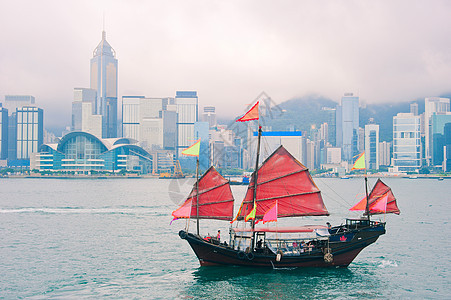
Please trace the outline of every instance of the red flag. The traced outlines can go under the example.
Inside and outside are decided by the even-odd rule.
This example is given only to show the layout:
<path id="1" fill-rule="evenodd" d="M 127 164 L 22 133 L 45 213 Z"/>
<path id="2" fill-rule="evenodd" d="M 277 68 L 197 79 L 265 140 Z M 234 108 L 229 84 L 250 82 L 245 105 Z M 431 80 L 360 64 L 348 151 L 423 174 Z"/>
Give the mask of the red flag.
<path id="1" fill-rule="evenodd" d="M 258 110 L 259 100 L 246 114 L 237 120 L 235 121 L 244 122 L 254 120 L 260 119 L 259 118 L 259 114 Z"/>

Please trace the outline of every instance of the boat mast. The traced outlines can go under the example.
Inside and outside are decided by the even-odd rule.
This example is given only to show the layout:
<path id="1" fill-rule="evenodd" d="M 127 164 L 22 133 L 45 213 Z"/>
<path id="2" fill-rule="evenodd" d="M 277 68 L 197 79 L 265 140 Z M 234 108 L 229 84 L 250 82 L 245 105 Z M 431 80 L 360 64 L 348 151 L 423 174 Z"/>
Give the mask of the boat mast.
<path id="1" fill-rule="evenodd" d="M 262 131 L 262 127 L 260 126 L 259 126 L 258 131 L 258 138 L 257 149 L 256 162 L 254 174 L 254 189 L 253 198 L 254 204 L 256 203 L 257 189 L 258 166 L 259 160 L 260 151 L 260 147 Z M 254 249 L 255 243 L 255 231 L 254 233 L 255 225 L 255 218 L 251 221 L 253 233 L 252 244 L 252 249 Z"/>
<path id="2" fill-rule="evenodd" d="M 368 186 L 368 181 L 366 172 L 366 168 L 365 170 L 365 182 L 366 198 L 366 212 L 368 220 L 369 222 L 370 220 L 369 203 Z"/>
<path id="3" fill-rule="evenodd" d="M 197 157 L 196 166 L 196 207 L 197 225 L 197 234 L 198 236 L 200 231 L 199 228 L 199 188 L 198 183 L 199 185 L 199 157 Z"/>

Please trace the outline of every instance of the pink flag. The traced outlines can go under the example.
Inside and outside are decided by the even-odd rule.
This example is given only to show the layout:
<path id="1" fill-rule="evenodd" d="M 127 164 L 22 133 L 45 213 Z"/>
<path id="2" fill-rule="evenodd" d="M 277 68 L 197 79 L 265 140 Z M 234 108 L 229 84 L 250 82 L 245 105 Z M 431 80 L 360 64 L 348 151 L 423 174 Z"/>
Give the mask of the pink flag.
<path id="1" fill-rule="evenodd" d="M 270 222 L 277 221 L 278 209 L 278 205 L 277 200 L 274 205 L 265 213 L 262 220 L 263 220 L 263 224 Z"/>
<path id="2" fill-rule="evenodd" d="M 192 205 L 192 199 L 188 200 L 190 201 L 187 201 L 180 207 L 176 210 L 172 212 L 172 215 L 174 218 L 171 222 L 180 218 L 190 218 L 191 211 Z"/>
<path id="3" fill-rule="evenodd" d="M 376 204 L 372 206 L 370 210 L 373 211 L 382 212 L 386 213 L 387 208 L 388 194 L 388 193 L 380 199 Z"/>

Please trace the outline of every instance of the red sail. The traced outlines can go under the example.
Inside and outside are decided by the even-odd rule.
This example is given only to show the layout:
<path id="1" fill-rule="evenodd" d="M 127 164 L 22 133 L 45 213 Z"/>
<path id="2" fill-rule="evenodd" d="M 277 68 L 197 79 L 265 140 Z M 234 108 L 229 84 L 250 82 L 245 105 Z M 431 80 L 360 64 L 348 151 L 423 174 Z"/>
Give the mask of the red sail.
<path id="1" fill-rule="evenodd" d="M 257 191 L 256 199 L 257 205 L 256 219 L 262 219 L 264 215 L 274 204 L 277 199 L 278 202 L 278 217 L 314 216 L 329 215 L 329 214 L 323 202 L 320 191 L 313 181 L 309 173 L 307 168 L 298 161 L 281 145 L 263 164 L 258 170 Z M 239 219 L 243 219 L 253 209 L 254 176 L 252 176 L 247 192 L 238 216 Z"/>
<path id="2" fill-rule="evenodd" d="M 382 214 L 385 212 L 381 211 L 375 211 L 371 209 L 381 197 L 383 197 L 388 194 L 388 196 L 386 208 L 386 213 L 391 213 L 400 214 L 400 210 L 397 206 L 396 199 L 393 194 L 390 187 L 389 187 L 385 184 L 379 179 L 378 180 L 374 186 L 369 196 L 369 202 L 370 214 Z"/>
<path id="3" fill-rule="evenodd" d="M 230 188 L 229 181 L 219 174 L 216 169 L 212 166 L 207 171 L 198 181 L 199 187 L 199 219 L 207 219 L 232 220 L 233 216 L 233 207 L 234 199 Z M 197 216 L 197 208 L 196 185 L 194 185 L 193 189 L 184 204 L 192 200 L 191 212 L 190 217 L 195 219 Z"/>

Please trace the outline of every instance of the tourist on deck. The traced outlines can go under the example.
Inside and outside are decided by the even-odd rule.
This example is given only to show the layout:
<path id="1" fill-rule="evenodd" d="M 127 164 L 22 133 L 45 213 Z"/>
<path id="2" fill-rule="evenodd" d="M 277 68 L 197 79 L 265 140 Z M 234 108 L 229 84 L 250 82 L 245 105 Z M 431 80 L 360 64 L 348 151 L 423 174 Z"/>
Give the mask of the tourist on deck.
<path id="1" fill-rule="evenodd" d="M 217 237 L 216 237 L 219 242 L 220 240 L 220 230 L 218 230 Z"/>
<path id="2" fill-rule="evenodd" d="M 257 243 L 257 248 L 260 248 L 258 249 L 262 248 L 262 240 L 260 239 Z"/>

